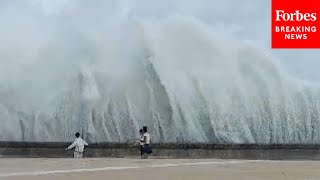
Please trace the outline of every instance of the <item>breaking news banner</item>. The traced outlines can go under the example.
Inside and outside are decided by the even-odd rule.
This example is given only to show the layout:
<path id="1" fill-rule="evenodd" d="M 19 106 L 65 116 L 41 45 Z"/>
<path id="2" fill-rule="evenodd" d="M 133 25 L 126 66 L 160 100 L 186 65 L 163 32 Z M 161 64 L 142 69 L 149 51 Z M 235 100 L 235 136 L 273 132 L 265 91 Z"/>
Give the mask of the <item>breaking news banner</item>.
<path id="1" fill-rule="evenodd" d="M 272 0 L 272 31 L 272 35 L 271 44 L 272 48 L 298 48 L 309 49 L 320 48 L 320 0 Z"/>

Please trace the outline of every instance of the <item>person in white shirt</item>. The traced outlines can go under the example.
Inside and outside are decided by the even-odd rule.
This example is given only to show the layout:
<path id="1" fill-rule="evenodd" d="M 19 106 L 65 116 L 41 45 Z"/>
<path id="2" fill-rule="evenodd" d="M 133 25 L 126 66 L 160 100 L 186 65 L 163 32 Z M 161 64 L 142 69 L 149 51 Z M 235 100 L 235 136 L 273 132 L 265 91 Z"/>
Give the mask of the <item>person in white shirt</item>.
<path id="1" fill-rule="evenodd" d="M 67 146 L 66 150 L 71 150 L 69 149 L 75 148 L 74 153 L 74 158 L 83 158 L 83 154 L 84 148 L 85 146 L 89 146 L 87 145 L 89 144 L 80 137 L 80 133 L 76 132 L 78 133 L 75 134 L 76 138 L 72 144 L 68 147 Z"/>
<path id="2" fill-rule="evenodd" d="M 143 141 L 142 141 L 144 144 L 143 153 L 145 156 L 145 158 L 148 158 L 148 154 L 149 156 L 152 152 L 152 150 L 150 144 L 151 140 L 150 139 L 150 135 L 147 131 L 147 127 L 145 125 L 143 128 L 144 135 L 143 133 Z"/>

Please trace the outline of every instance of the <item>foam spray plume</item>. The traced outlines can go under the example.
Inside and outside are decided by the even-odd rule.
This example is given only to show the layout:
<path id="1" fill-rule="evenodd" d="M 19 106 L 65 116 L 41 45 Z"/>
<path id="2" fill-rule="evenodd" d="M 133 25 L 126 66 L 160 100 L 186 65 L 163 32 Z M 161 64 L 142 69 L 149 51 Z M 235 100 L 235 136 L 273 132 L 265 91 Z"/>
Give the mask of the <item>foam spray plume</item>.
<path id="1" fill-rule="evenodd" d="M 139 16 L 131 11 L 127 1 L 109 1 L 102 2 L 70 1 L 70 5 L 43 11 L 41 1 L 23 2 L 13 1 L 2 4 L 0 20 L 1 25 L 0 34 L 2 41 L 0 45 L 0 141 L 69 141 L 78 130 L 89 142 L 124 142 L 138 135 L 138 131 L 143 125 L 147 125 L 154 142 L 195 142 L 218 143 L 303 143 L 320 143 L 320 90 L 316 87 L 302 84 L 289 78 L 267 55 L 256 48 L 244 45 L 215 29 L 210 25 L 193 16 L 187 16 L 179 14 L 169 14 L 155 20 L 150 17 Z"/>

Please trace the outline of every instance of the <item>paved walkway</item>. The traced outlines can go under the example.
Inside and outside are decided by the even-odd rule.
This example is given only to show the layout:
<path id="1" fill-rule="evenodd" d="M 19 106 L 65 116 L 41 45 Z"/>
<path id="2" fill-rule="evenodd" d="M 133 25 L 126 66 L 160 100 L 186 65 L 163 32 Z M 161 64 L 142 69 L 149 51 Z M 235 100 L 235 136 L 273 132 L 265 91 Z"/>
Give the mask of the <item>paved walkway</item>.
<path id="1" fill-rule="evenodd" d="M 0 158 L 0 179 L 11 180 L 31 180 L 46 179 L 50 180 L 63 179 L 75 179 L 80 180 L 99 179 L 132 180 L 216 180 L 261 180 L 272 179 L 277 180 L 284 179 L 311 180 L 320 179 L 320 161 L 290 161 L 230 160 L 225 160 L 203 159 L 199 160 L 193 159 L 150 159 L 146 160 L 136 159 L 105 159 L 101 158 L 93 159 L 84 159 L 80 160 L 70 159 L 14 159 Z"/>

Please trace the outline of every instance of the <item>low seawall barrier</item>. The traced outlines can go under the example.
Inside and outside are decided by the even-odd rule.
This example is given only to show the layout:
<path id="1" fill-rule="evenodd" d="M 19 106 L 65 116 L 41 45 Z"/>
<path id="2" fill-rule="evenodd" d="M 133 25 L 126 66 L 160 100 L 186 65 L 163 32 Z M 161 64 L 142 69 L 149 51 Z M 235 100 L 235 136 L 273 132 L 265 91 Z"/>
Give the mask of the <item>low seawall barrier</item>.
<path id="1" fill-rule="evenodd" d="M 197 143 L 191 144 L 173 144 L 168 143 L 164 144 L 152 144 L 153 151 L 152 158 L 184 158 L 201 159 L 205 158 L 224 159 L 254 159 L 277 160 L 320 160 L 320 145 L 310 145 L 293 144 L 289 145 L 277 144 L 201 144 Z M 71 158 L 73 151 L 65 151 L 65 148 L 71 143 L 59 142 L 0 142 L 0 157 L 4 157 L 8 158 L 13 157 L 53 158 Z M 127 144 L 121 143 L 92 143 L 85 151 L 85 157 L 90 158 L 97 157 L 120 158 L 135 158 L 139 157 L 139 146 L 128 143 Z"/>

